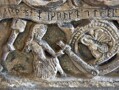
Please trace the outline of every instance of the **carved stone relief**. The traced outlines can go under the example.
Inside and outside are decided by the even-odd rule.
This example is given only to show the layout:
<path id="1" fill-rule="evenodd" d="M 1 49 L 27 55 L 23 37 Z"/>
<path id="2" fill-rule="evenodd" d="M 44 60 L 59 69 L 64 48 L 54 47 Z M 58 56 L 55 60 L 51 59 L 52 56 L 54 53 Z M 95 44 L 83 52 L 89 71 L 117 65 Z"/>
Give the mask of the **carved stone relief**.
<path id="1" fill-rule="evenodd" d="M 82 0 L 88 4 L 95 6 L 115 6 L 119 5 L 118 0 Z"/>
<path id="2" fill-rule="evenodd" d="M 94 86 L 99 87 L 112 86 L 119 86 L 119 83 L 115 82 L 119 80 L 119 64 L 118 66 L 119 60 L 119 22 L 118 24 L 119 16 L 119 9 L 117 0 L 1 0 L 0 3 L 0 48 L 1 49 L 0 54 L 0 72 L 1 86 L 8 87 L 25 87 L 29 88 L 29 87 L 33 88 L 38 87 L 87 87 Z M 3 83 L 2 79 L 6 80 Z M 109 81 L 112 80 L 113 84 Z"/>

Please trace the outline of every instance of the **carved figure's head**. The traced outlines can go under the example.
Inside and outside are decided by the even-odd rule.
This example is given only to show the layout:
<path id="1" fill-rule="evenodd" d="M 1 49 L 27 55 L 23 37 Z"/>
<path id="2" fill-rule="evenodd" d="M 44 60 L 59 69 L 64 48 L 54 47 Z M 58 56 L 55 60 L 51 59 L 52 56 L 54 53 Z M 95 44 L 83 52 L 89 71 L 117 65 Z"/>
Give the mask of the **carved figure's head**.
<path id="1" fill-rule="evenodd" d="M 89 46 L 93 44 L 93 38 L 89 35 L 85 35 L 81 38 L 81 42 L 85 45 Z"/>
<path id="2" fill-rule="evenodd" d="M 35 39 L 41 40 L 47 31 L 47 26 L 43 24 L 36 24 L 33 28 L 33 34 Z"/>

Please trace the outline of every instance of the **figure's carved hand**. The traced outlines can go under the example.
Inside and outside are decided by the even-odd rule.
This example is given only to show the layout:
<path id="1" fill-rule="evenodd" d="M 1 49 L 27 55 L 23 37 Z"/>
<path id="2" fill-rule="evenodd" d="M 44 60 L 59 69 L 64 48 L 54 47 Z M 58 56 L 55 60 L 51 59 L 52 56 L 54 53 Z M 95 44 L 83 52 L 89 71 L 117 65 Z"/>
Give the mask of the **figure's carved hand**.
<path id="1" fill-rule="evenodd" d="M 26 43 L 25 50 L 26 52 L 30 52 L 31 50 L 31 41 L 29 41 Z"/>
<path id="2" fill-rule="evenodd" d="M 56 44 L 59 46 L 63 49 L 64 49 L 65 45 L 63 42 L 64 41 L 60 41 Z"/>
<path id="3" fill-rule="evenodd" d="M 72 48 L 68 45 L 66 45 L 62 42 L 64 41 L 60 41 L 56 44 L 59 45 L 62 49 L 64 51 L 70 51 L 71 49 Z"/>
<path id="4" fill-rule="evenodd" d="M 65 51 L 71 51 L 71 47 L 68 45 L 65 46 Z"/>
<path id="5" fill-rule="evenodd" d="M 56 55 L 57 57 L 63 55 L 64 53 L 61 49 L 60 51 L 56 53 Z"/>
<path id="6" fill-rule="evenodd" d="M 16 48 L 12 45 L 8 44 L 7 47 L 9 50 L 10 51 L 14 51 L 15 49 Z"/>

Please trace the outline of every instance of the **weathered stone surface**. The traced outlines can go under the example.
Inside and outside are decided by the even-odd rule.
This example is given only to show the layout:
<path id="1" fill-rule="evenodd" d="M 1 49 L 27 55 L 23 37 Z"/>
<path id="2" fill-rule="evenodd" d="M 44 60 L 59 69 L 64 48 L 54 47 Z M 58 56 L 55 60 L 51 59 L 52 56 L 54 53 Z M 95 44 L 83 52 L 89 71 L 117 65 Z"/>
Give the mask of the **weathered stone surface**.
<path id="1" fill-rule="evenodd" d="M 15 75 L 19 75 L 23 76 L 27 75 L 27 76 L 33 73 L 33 60 L 34 62 L 33 55 L 31 54 L 26 53 L 22 52 L 14 51 L 9 54 L 7 59 L 5 63 L 6 68 L 9 73 Z"/>
<path id="2" fill-rule="evenodd" d="M 0 3 L 0 64 L 0 87 L 16 87 L 20 88 L 25 87 L 29 87 L 33 89 L 43 87 L 104 87 L 109 86 L 114 87 L 119 86 L 119 77 L 118 73 L 119 69 L 119 29 L 119 2 L 116 0 L 1 0 Z"/>
<path id="3" fill-rule="evenodd" d="M 118 0 L 82 0 L 85 2 L 90 5 L 95 6 L 115 6 L 119 5 Z"/>

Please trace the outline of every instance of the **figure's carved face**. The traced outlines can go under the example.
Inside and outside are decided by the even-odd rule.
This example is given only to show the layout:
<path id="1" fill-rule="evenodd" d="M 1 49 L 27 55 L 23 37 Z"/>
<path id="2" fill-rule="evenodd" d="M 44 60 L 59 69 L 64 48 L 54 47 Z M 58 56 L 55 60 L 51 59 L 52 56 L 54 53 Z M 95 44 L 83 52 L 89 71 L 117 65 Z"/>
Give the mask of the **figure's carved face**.
<path id="1" fill-rule="evenodd" d="M 93 44 L 94 44 L 93 39 L 90 35 L 86 35 L 81 38 L 81 42 L 86 45 L 89 46 Z"/>
<path id="2" fill-rule="evenodd" d="M 33 34 L 35 38 L 36 39 L 41 40 L 47 31 L 47 26 L 42 24 L 38 24 L 34 26 L 33 30 Z"/>
<path id="3" fill-rule="evenodd" d="M 107 42 L 108 44 L 111 40 L 111 39 L 108 33 L 104 32 L 104 30 L 102 29 L 98 29 L 94 30 L 90 30 L 87 35 L 86 33 L 84 36 L 82 36 L 81 40 L 82 44 L 87 45 L 85 46 L 89 46 L 88 47 L 91 51 L 94 57 L 96 58 L 100 58 L 101 54 L 108 52 L 109 48 L 108 50 L 108 46 Z"/>

